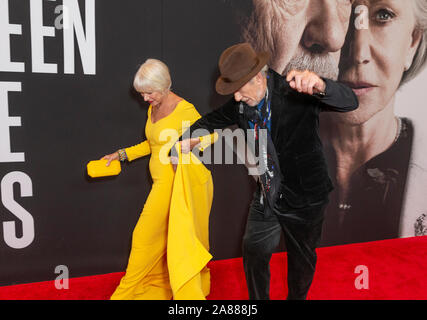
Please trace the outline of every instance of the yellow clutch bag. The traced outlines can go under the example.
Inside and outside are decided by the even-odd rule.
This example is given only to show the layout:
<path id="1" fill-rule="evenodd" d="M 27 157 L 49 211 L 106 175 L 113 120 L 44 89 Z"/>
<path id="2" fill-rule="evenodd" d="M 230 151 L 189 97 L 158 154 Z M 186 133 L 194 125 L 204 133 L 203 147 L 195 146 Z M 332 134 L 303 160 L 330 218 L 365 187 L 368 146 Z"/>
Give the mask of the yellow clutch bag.
<path id="1" fill-rule="evenodd" d="M 121 166 L 119 161 L 117 160 L 113 160 L 108 167 L 106 165 L 108 161 L 109 160 L 93 160 L 95 161 L 90 161 L 87 165 L 87 171 L 89 176 L 93 178 L 100 177 L 118 175 L 121 171 Z"/>

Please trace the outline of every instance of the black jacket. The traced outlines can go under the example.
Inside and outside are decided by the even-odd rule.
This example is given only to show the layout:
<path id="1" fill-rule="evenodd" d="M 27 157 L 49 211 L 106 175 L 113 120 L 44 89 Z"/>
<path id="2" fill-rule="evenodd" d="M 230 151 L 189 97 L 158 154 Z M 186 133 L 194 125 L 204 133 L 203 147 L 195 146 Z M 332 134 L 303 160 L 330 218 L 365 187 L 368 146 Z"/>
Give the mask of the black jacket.
<path id="1" fill-rule="evenodd" d="M 358 107 L 358 101 L 356 96 L 350 88 L 333 80 L 322 78 L 326 83 L 325 96 L 303 94 L 291 88 L 285 78 L 270 69 L 267 85 L 271 94 L 271 136 L 277 152 L 283 177 L 280 189 L 280 194 L 275 207 L 284 210 L 288 208 L 300 208 L 326 200 L 329 192 L 334 189 L 329 175 L 318 132 L 319 124 L 319 112 L 324 111 L 346 112 L 354 110 Z M 190 128 L 190 132 L 201 128 L 206 129 L 210 132 L 236 124 L 243 129 L 249 129 L 248 121 L 243 114 L 239 112 L 239 103 L 235 101 L 233 96 L 226 104 L 196 121 Z"/>

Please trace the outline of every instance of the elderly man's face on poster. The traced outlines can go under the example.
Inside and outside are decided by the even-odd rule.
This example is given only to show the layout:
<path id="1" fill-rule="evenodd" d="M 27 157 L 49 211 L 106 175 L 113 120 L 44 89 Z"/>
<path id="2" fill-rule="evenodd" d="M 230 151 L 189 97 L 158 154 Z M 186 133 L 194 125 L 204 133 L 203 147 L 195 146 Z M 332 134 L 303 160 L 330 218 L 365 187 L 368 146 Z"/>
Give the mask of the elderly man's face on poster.
<path id="1" fill-rule="evenodd" d="M 273 55 L 270 63 L 270 67 L 280 73 L 285 74 L 292 69 L 308 69 L 322 76 L 336 80 L 338 76 L 338 65 L 340 57 L 340 50 L 344 44 L 351 14 L 352 0 L 253 0 L 253 8 L 252 15 L 244 26 L 243 35 L 246 41 L 250 42 L 257 50 L 268 51 Z"/>

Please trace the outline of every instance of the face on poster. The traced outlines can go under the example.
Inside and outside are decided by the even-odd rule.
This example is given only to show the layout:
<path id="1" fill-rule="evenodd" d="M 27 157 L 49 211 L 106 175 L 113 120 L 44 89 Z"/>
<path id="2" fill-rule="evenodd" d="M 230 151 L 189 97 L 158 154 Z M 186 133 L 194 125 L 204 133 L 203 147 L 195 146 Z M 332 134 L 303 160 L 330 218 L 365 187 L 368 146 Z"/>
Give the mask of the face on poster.
<path id="1" fill-rule="evenodd" d="M 377 1 L 373 0 L 295 0 L 281 1 L 252 0 L 249 9 L 241 17 L 242 40 L 250 42 L 258 51 L 267 51 L 271 53 L 270 67 L 285 76 L 291 69 L 310 70 L 324 77 L 340 81 L 351 87 L 358 97 L 360 106 L 353 112 L 341 114 L 333 113 L 323 113 L 320 122 L 320 132 L 331 176 L 335 185 L 326 214 L 322 245 L 329 245 L 422 235 L 426 234 L 425 214 L 427 210 L 427 202 L 423 195 L 427 190 L 427 163 L 421 155 L 427 146 L 426 135 L 423 128 L 425 90 L 421 89 L 427 73 L 422 71 L 426 61 L 427 0 L 398 1 L 392 0 Z"/>

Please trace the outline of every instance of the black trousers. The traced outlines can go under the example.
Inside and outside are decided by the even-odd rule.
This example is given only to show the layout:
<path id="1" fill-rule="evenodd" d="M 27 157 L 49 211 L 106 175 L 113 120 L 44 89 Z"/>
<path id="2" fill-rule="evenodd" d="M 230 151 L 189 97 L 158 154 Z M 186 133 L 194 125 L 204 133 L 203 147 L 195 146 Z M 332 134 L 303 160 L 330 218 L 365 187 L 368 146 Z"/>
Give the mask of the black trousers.
<path id="1" fill-rule="evenodd" d="M 305 300 L 311 285 L 315 270 L 317 258 L 315 250 L 320 240 L 325 208 L 329 199 L 315 205 L 301 209 L 291 209 L 279 212 L 273 212 L 268 205 L 260 203 L 260 190 L 258 189 L 251 204 L 243 242 L 243 260 L 245 273 L 249 294 L 249 299 L 268 300 L 270 287 L 270 268 L 269 263 L 272 255 L 278 247 L 282 230 L 287 251 L 288 267 L 288 300 Z"/>

